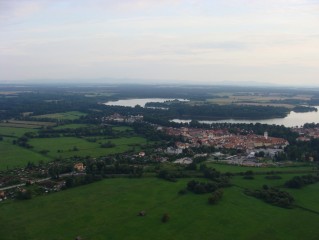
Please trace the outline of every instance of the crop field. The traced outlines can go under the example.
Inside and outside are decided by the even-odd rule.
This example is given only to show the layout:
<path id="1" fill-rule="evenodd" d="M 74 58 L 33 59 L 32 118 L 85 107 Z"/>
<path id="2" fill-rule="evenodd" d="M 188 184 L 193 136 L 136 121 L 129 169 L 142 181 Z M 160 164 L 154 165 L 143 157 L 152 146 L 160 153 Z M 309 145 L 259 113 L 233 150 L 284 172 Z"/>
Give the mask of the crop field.
<path id="1" fill-rule="evenodd" d="M 44 150 L 48 150 L 47 156 L 53 158 L 60 157 L 65 158 L 75 156 L 86 156 L 97 157 L 111 154 L 120 153 L 133 149 L 131 145 L 138 144 L 142 144 L 146 143 L 146 139 L 139 137 L 124 138 L 112 139 L 104 139 L 97 142 L 90 142 L 85 139 L 81 138 L 69 137 L 63 137 L 59 138 L 46 138 L 30 139 L 29 144 L 33 146 L 35 151 L 40 152 Z M 100 143 L 105 143 L 109 141 L 115 145 L 115 147 L 109 148 L 101 148 Z M 138 150 L 138 148 L 135 149 Z"/>
<path id="2" fill-rule="evenodd" d="M 252 197 L 246 196 L 239 187 L 232 187 L 224 189 L 224 195 L 221 201 L 216 205 L 208 205 L 207 200 L 209 194 L 197 195 L 190 193 L 178 196 L 177 191 L 184 188 L 190 179 L 181 179 L 177 182 L 170 182 L 154 178 L 130 179 L 110 179 L 41 197 L 37 197 L 31 200 L 0 203 L 0 220 L 1 224 L 0 235 L 2 240 L 25 239 L 54 239 L 58 240 L 73 239 L 80 235 L 83 239 L 103 240 L 108 239 L 205 239 L 290 239 L 317 239 L 319 232 L 318 226 L 319 214 L 298 208 L 284 209 L 270 205 Z M 312 190 L 318 190 L 319 184 L 315 184 L 300 190 L 300 196 L 296 195 L 296 202 L 306 205 L 319 201 L 319 194 L 312 195 Z M 166 212 L 170 218 L 167 223 L 161 223 L 161 217 Z M 146 216 L 142 217 L 137 216 L 142 209 L 146 212 Z M 236 183 L 237 179 L 232 180 Z"/>
<path id="3" fill-rule="evenodd" d="M 49 114 L 33 116 L 33 118 L 41 118 L 39 119 L 46 118 L 50 119 L 65 120 L 74 120 L 78 119 L 83 116 L 86 116 L 86 114 L 78 111 L 72 111 L 68 112 L 60 113 Z"/>
<path id="4" fill-rule="evenodd" d="M 38 130 L 30 128 L 25 128 L 9 127 L 0 127 L 0 136 L 7 136 L 16 137 L 20 137 L 26 133 L 27 132 L 34 132 Z"/>
<path id="5" fill-rule="evenodd" d="M 29 161 L 35 163 L 39 162 L 40 161 L 47 161 L 52 160 L 48 157 L 44 156 L 40 154 L 24 148 L 14 145 L 6 140 L 0 142 L 0 170 L 4 170 L 13 168 L 18 167 L 25 167 Z"/>

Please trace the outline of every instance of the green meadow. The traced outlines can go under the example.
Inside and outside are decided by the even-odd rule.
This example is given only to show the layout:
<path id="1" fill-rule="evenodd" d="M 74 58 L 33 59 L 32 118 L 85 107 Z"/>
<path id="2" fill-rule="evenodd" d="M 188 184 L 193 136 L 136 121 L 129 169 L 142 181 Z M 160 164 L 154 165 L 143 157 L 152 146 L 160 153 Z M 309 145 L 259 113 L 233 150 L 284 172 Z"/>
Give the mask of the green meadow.
<path id="1" fill-rule="evenodd" d="M 145 144 L 146 140 L 141 137 L 120 138 L 114 139 L 102 139 L 95 142 L 89 142 L 86 138 L 66 137 L 62 137 L 58 138 L 42 138 L 30 139 L 29 144 L 33 146 L 35 151 L 40 152 L 44 150 L 48 150 L 47 156 L 54 158 L 60 157 L 65 158 L 75 156 L 87 156 L 96 157 L 103 156 L 111 154 L 120 153 L 127 151 L 132 150 L 133 145 Z M 116 145 L 111 148 L 102 148 L 100 144 L 105 143 L 109 141 Z M 136 151 L 140 148 L 135 148 Z"/>
<path id="2" fill-rule="evenodd" d="M 178 195 L 178 191 L 186 186 L 189 179 L 181 179 L 177 182 L 170 182 L 154 178 L 131 179 L 127 178 L 106 179 L 106 180 L 60 192 L 24 201 L 9 201 L 0 203 L 0 220 L 1 224 L 0 235 L 2 240 L 25 239 L 37 239 L 56 240 L 75 239 L 78 235 L 87 240 L 122 239 L 258 239 L 290 239 L 318 239 L 319 231 L 318 227 L 319 215 L 315 213 L 298 208 L 284 209 L 267 204 L 255 198 L 247 196 L 243 193 L 241 188 L 235 186 L 224 189 L 224 195 L 221 201 L 216 205 L 208 205 L 207 200 L 209 194 L 197 195 L 190 193 L 183 195 Z M 315 203 L 319 201 L 319 194 L 313 194 L 313 190 L 318 190 L 319 184 L 315 184 L 302 189 L 301 194 L 296 196 L 296 201 L 306 207 L 309 200 L 300 200 L 306 198 L 312 199 Z M 170 218 L 167 223 L 161 223 L 161 217 L 166 212 Z M 146 216 L 142 217 L 137 216 L 141 210 L 146 210 Z M 232 179 L 235 184 L 237 179 Z"/>
<path id="3" fill-rule="evenodd" d="M 91 126 L 88 124 L 66 124 L 64 125 L 60 125 L 54 128 L 55 129 L 72 129 L 83 128 Z"/>
<path id="4" fill-rule="evenodd" d="M 133 131 L 133 128 L 132 127 L 124 126 L 114 126 L 116 127 L 112 127 L 112 130 L 120 132 L 129 131 Z"/>
<path id="5" fill-rule="evenodd" d="M 44 156 L 38 153 L 25 148 L 20 147 L 16 145 L 14 145 L 6 139 L 5 140 L 0 142 L 0 170 L 13 169 L 11 168 L 21 167 L 25 167 L 29 161 L 35 163 L 39 162 L 40 161 L 51 161 L 50 157 Z"/>
<path id="6" fill-rule="evenodd" d="M 293 172 L 291 173 L 298 172 L 304 172 L 315 171 L 316 169 L 313 165 L 309 164 L 308 165 L 304 163 L 305 164 L 299 165 L 283 166 L 263 167 L 249 167 L 245 166 L 231 165 L 223 163 L 219 163 L 205 162 L 206 165 L 210 167 L 215 168 L 216 170 L 224 172 L 237 173 L 249 171 L 252 171 L 256 173 L 264 173 L 273 171 L 276 172 L 288 172 L 286 173 Z"/>
<path id="7" fill-rule="evenodd" d="M 0 136 L 5 136 L 16 137 L 20 137 L 26 133 L 27 132 L 34 132 L 38 131 L 36 129 L 28 128 L 11 127 L 0 127 Z"/>
<path id="8" fill-rule="evenodd" d="M 63 120 L 74 120 L 78 119 L 83 116 L 86 116 L 87 114 L 77 111 L 68 111 L 70 112 L 57 113 L 51 114 L 39 115 L 33 116 L 33 118 L 37 118 L 41 119 L 46 118 L 50 119 Z"/>

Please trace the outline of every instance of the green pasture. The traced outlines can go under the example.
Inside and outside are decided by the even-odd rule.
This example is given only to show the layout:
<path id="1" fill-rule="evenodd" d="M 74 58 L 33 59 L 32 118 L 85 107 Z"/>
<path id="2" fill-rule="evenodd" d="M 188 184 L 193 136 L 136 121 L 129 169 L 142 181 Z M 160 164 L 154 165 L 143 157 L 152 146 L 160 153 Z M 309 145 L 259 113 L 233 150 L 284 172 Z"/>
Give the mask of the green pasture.
<path id="1" fill-rule="evenodd" d="M 233 176 L 231 182 L 235 184 L 237 186 L 244 189 L 244 188 L 255 189 L 260 189 L 263 185 L 267 185 L 271 187 L 276 187 L 283 188 L 285 182 L 289 180 L 295 176 L 302 175 L 306 175 L 304 174 L 274 174 L 279 177 L 280 175 L 281 179 L 266 179 L 265 177 L 270 175 L 254 175 L 254 179 L 244 179 L 244 176 Z"/>
<path id="2" fill-rule="evenodd" d="M 29 128 L 10 127 L 0 127 L 0 137 L 1 135 L 3 136 L 20 137 L 26 133 L 27 132 L 35 132 L 38 130 Z"/>
<path id="3" fill-rule="evenodd" d="M 50 119 L 65 120 L 74 120 L 78 119 L 83 116 L 86 116 L 87 114 L 77 111 L 68 111 L 70 112 L 59 113 L 49 114 L 33 116 L 33 118 L 41 118 L 39 119 L 46 118 Z"/>
<path id="4" fill-rule="evenodd" d="M 126 126 L 115 126 L 117 127 L 112 127 L 112 130 L 120 132 L 129 131 L 133 131 L 133 128 Z"/>
<path id="5" fill-rule="evenodd" d="M 44 150 L 48 150 L 47 156 L 54 158 L 59 157 L 65 158 L 75 156 L 87 156 L 96 157 L 103 156 L 111 154 L 120 153 L 130 150 L 133 148 L 131 145 L 138 144 L 142 144 L 146 142 L 145 138 L 137 137 L 125 138 L 111 139 L 107 140 L 107 139 L 100 140 L 96 142 L 90 142 L 83 138 L 67 137 L 62 137 L 58 138 L 42 138 L 30 139 L 29 144 L 33 146 L 35 151 L 40 152 Z M 101 148 L 99 143 L 104 143 L 108 142 L 109 141 L 115 144 L 115 147 L 109 148 Z"/>
<path id="6" fill-rule="evenodd" d="M 35 163 L 39 162 L 40 161 L 48 161 L 51 159 L 48 157 L 44 156 L 40 154 L 24 148 L 14 145 L 10 142 L 6 141 L 1 141 L 0 144 L 0 170 L 4 170 L 13 168 L 18 167 L 25 167 L 29 161 Z"/>
<path id="7" fill-rule="evenodd" d="M 301 165 L 297 165 L 297 164 L 289 166 L 283 166 L 263 167 L 251 167 L 243 166 L 233 165 L 222 163 L 205 162 L 206 165 L 210 167 L 214 168 L 219 171 L 224 172 L 238 173 L 242 172 L 251 171 L 258 173 L 276 172 L 284 172 L 289 173 L 289 172 L 293 173 L 298 172 L 310 172 L 316 170 L 316 168 L 310 164 L 308 165 L 305 164 Z"/>
<path id="8" fill-rule="evenodd" d="M 318 225 L 319 215 L 299 208 L 289 209 L 284 209 L 267 204 L 255 198 L 247 196 L 237 187 L 225 188 L 223 199 L 216 205 L 208 205 L 207 200 L 209 194 L 197 195 L 190 193 L 181 196 L 176 193 L 183 188 L 190 179 L 183 179 L 174 183 L 154 178 L 143 178 L 141 179 L 108 179 L 99 182 L 44 196 L 25 201 L 9 201 L 0 203 L 0 220 L 1 224 L 0 235 L 2 240 L 29 239 L 37 239 L 56 240 L 75 239 L 78 235 L 87 240 L 124 239 L 172 239 L 176 240 L 183 239 L 266 239 L 290 239 L 317 239 L 319 232 Z M 171 217 L 167 223 L 161 223 L 161 217 L 165 212 Z M 137 216 L 141 210 L 146 210 L 146 217 Z M 313 195 L 314 201 L 319 201 L 319 195 Z M 304 191 L 308 196 L 311 192 Z"/>
<path id="9" fill-rule="evenodd" d="M 319 183 L 315 183 L 317 184 L 311 184 L 302 188 L 302 189 L 287 189 L 285 190 L 289 192 L 294 196 L 295 200 L 295 204 L 303 207 L 309 209 L 313 210 L 319 213 L 319 206 L 318 202 L 319 196 Z"/>
<path id="10" fill-rule="evenodd" d="M 60 125 L 54 128 L 55 129 L 72 129 L 83 128 L 91 126 L 88 124 L 67 124 L 65 125 Z"/>
<path id="11" fill-rule="evenodd" d="M 55 123 L 49 122 L 31 121 L 26 121 L 12 120 L 8 120 L 8 121 L 0 123 L 0 127 L 4 127 L 21 128 L 25 128 L 34 129 L 38 128 L 47 127 L 51 126 L 51 127 L 55 125 Z"/>

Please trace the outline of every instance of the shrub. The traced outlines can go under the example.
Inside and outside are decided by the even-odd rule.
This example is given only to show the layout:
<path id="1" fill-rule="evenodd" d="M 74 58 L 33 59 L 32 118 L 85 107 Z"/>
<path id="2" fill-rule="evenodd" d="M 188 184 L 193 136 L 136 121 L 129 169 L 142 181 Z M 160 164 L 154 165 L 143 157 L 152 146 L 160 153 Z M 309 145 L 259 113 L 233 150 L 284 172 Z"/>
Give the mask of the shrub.
<path id="1" fill-rule="evenodd" d="M 162 217 L 162 219 L 161 219 L 163 223 L 164 223 L 168 222 L 170 218 L 168 214 L 166 212 Z"/>
<path id="2" fill-rule="evenodd" d="M 211 205 L 215 204 L 222 198 L 223 194 L 223 190 L 221 189 L 217 189 L 217 190 L 212 193 L 212 194 L 208 199 L 209 204 L 213 204 Z"/>

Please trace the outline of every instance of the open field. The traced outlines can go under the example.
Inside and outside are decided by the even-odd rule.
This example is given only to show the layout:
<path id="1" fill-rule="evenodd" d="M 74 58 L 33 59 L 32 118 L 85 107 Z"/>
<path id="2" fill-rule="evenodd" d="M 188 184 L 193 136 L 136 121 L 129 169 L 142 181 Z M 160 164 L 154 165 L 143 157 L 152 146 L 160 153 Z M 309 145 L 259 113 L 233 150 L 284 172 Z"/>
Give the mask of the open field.
<path id="1" fill-rule="evenodd" d="M 34 132 L 38 130 L 30 128 L 25 128 L 9 127 L 0 127 L 0 137 L 1 135 L 4 136 L 21 137 L 23 135 L 27 132 Z"/>
<path id="2" fill-rule="evenodd" d="M 49 122 L 31 121 L 24 121 L 12 120 L 8 120 L 8 121 L 0 123 L 0 127 L 6 127 L 23 128 L 39 128 L 44 127 L 55 126 L 55 123 Z"/>
<path id="3" fill-rule="evenodd" d="M 69 112 L 59 113 L 49 114 L 33 116 L 33 118 L 40 118 L 40 119 L 44 118 L 60 120 L 74 120 L 78 119 L 83 116 L 86 116 L 86 114 L 78 111 L 71 111 Z"/>
<path id="4" fill-rule="evenodd" d="M 7 141 L 1 141 L 0 144 L 0 170 L 6 170 L 7 168 L 12 169 L 10 168 L 21 167 L 25 167 L 29 161 L 35 163 L 36 163 L 42 160 L 45 162 L 51 160 L 49 157 L 44 156 L 40 154 L 24 148 L 14 145 Z"/>
<path id="5" fill-rule="evenodd" d="M 223 199 L 216 205 L 208 205 L 207 201 L 208 195 L 196 195 L 191 193 L 181 196 L 176 193 L 184 187 L 189 179 L 184 179 L 174 183 L 154 178 L 143 178 L 141 179 L 110 179 L 46 196 L 38 197 L 31 200 L 0 203 L 0 221 L 2 225 L 0 229 L 0 235 L 2 240 L 25 239 L 62 239 L 73 239 L 77 236 L 81 236 L 85 239 L 99 240 L 110 239 L 237 239 L 317 239 L 319 232 L 318 225 L 319 215 L 299 208 L 285 209 L 269 205 L 257 199 L 245 195 L 239 187 L 233 187 L 225 189 Z M 161 216 L 165 213 L 169 213 L 170 219 L 167 223 L 161 223 Z M 146 211 L 146 217 L 138 217 L 137 213 L 142 210 Z M 319 201 L 319 197 L 317 193 L 312 197 L 314 201 Z M 305 189 L 304 193 L 308 195 L 312 193 Z M 318 190 L 319 184 L 314 185 Z"/>
<path id="6" fill-rule="evenodd" d="M 95 142 L 89 142 L 85 139 L 81 138 L 69 137 L 63 137 L 59 138 L 46 138 L 30 139 L 29 144 L 33 146 L 35 151 L 39 152 L 45 150 L 50 150 L 46 155 L 53 158 L 60 157 L 65 158 L 75 156 L 87 156 L 96 157 L 108 155 L 110 154 L 121 153 L 132 149 L 132 144 L 141 144 L 146 143 L 146 139 L 139 137 L 123 138 L 102 140 Z M 99 142 L 104 143 L 109 141 L 117 146 L 110 148 L 101 148 Z"/>

